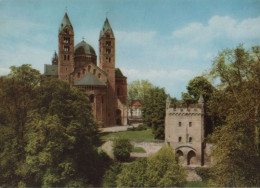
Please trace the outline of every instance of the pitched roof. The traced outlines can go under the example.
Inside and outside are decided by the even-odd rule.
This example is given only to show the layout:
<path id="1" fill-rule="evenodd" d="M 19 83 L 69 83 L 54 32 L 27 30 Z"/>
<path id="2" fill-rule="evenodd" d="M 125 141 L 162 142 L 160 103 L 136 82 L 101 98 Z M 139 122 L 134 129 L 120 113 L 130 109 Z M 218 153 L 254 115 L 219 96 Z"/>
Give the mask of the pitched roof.
<path id="1" fill-rule="evenodd" d="M 89 73 L 75 83 L 74 85 L 79 86 L 85 85 L 100 86 L 106 86 L 106 84 L 102 82 L 98 79 L 91 73 Z"/>
<path id="2" fill-rule="evenodd" d="M 44 74 L 48 76 L 58 76 L 58 65 L 49 65 L 45 64 L 44 70 Z"/>
<path id="3" fill-rule="evenodd" d="M 64 16 L 59 29 L 59 33 L 68 25 L 69 27 L 70 25 L 72 29 L 73 29 L 72 25 L 68 16 L 67 11 Z"/>
<path id="4" fill-rule="evenodd" d="M 114 36 L 113 31 L 108 20 L 108 19 L 107 17 L 104 23 L 103 27 L 100 32 L 100 38 L 104 36 L 104 35 L 109 29 L 111 31 L 112 35 L 113 38 Z"/>
<path id="5" fill-rule="evenodd" d="M 116 68 L 115 71 L 115 77 L 120 78 L 125 78 L 125 77 L 119 68 Z"/>

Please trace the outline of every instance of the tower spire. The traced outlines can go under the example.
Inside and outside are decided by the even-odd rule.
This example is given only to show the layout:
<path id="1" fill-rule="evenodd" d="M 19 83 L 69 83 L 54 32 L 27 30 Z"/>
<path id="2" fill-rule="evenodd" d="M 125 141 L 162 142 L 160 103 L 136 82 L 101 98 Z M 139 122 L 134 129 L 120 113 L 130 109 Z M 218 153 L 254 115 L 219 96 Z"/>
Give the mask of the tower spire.
<path id="1" fill-rule="evenodd" d="M 66 11 L 61 23 L 59 30 L 59 34 L 66 26 L 69 26 L 73 31 L 73 27 L 68 16 L 67 11 Z"/>
<path id="2" fill-rule="evenodd" d="M 107 17 L 106 18 L 106 19 L 102 28 L 100 32 L 100 38 L 104 36 L 107 31 L 110 31 L 111 33 L 111 37 L 114 38 L 114 36 L 113 32 L 112 27 L 111 27 Z"/>

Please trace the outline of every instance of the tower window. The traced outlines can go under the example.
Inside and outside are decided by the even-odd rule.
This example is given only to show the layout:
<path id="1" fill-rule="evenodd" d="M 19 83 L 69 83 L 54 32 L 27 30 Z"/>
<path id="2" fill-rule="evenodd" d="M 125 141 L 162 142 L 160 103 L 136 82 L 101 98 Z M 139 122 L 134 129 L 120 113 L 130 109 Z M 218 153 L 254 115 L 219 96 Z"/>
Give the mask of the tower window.
<path id="1" fill-rule="evenodd" d="M 189 143 L 193 142 L 192 141 L 192 137 L 189 137 Z"/>
<path id="2" fill-rule="evenodd" d="M 64 37 L 64 43 L 69 43 L 70 42 L 70 38 L 66 37 Z"/>
<path id="3" fill-rule="evenodd" d="M 64 60 L 66 60 L 66 55 L 64 55 Z"/>
<path id="4" fill-rule="evenodd" d="M 67 59 L 70 60 L 70 55 L 69 56 L 68 54 Z"/>
<path id="5" fill-rule="evenodd" d="M 69 46 L 64 46 L 64 51 L 69 51 Z"/>
<path id="6" fill-rule="evenodd" d="M 106 57 L 106 62 L 111 62 L 111 58 L 110 57 Z"/>
<path id="7" fill-rule="evenodd" d="M 192 127 L 192 122 L 189 122 L 189 127 Z"/>
<path id="8" fill-rule="evenodd" d="M 181 122 L 179 122 L 179 127 L 181 127 Z"/>
<path id="9" fill-rule="evenodd" d="M 181 142 L 182 141 L 182 137 L 178 137 L 178 142 Z"/>
<path id="10" fill-rule="evenodd" d="M 111 53 L 111 49 L 107 48 L 106 49 L 106 53 L 109 54 Z"/>
<path id="11" fill-rule="evenodd" d="M 106 46 L 111 46 L 111 41 L 106 41 Z"/>

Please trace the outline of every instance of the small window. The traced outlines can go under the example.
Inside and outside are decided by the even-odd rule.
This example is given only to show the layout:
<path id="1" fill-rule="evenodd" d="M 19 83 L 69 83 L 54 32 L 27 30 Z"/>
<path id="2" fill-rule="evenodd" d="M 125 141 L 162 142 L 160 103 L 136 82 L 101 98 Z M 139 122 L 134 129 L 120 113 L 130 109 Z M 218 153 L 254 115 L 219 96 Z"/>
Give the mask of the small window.
<path id="1" fill-rule="evenodd" d="M 89 99 L 92 104 L 94 101 L 94 95 L 93 94 L 89 96 Z"/>
<path id="2" fill-rule="evenodd" d="M 111 53 L 111 49 L 107 48 L 106 49 L 106 53 L 109 54 Z"/>
<path id="3" fill-rule="evenodd" d="M 101 78 L 101 73 L 99 73 L 98 76 L 98 78 Z"/>
<path id="4" fill-rule="evenodd" d="M 189 137 L 189 143 L 193 142 L 192 141 L 192 137 Z"/>
<path id="5" fill-rule="evenodd" d="M 111 46 L 111 41 L 106 41 L 106 46 Z"/>
<path id="6" fill-rule="evenodd" d="M 80 72 L 78 72 L 78 78 L 80 78 Z"/>
<path id="7" fill-rule="evenodd" d="M 110 57 L 106 57 L 106 62 L 111 62 L 111 58 Z"/>
<path id="8" fill-rule="evenodd" d="M 66 37 L 64 37 L 64 43 L 69 43 L 70 42 L 70 38 Z"/>
<path id="9" fill-rule="evenodd" d="M 64 55 L 64 60 L 66 60 L 66 55 Z"/>
<path id="10" fill-rule="evenodd" d="M 181 122 L 179 122 L 179 127 L 181 127 Z"/>
<path id="11" fill-rule="evenodd" d="M 192 127 L 192 122 L 189 122 L 189 127 Z"/>
<path id="12" fill-rule="evenodd" d="M 69 56 L 68 54 L 67 59 L 70 60 L 70 55 Z"/>
<path id="13" fill-rule="evenodd" d="M 84 70 L 83 68 L 83 74 L 87 73 L 86 72 L 85 68 Z"/>
<path id="14" fill-rule="evenodd" d="M 65 52 L 69 51 L 69 46 L 64 46 L 64 51 L 67 51 Z"/>
<path id="15" fill-rule="evenodd" d="M 179 137 L 178 140 L 178 142 L 181 142 L 182 141 L 182 137 Z"/>

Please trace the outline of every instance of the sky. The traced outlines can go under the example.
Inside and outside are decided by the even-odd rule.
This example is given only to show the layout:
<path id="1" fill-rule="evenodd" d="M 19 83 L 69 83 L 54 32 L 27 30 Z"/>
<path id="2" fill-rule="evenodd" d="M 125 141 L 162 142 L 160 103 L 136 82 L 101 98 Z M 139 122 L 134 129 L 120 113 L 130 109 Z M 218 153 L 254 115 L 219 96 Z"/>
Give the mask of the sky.
<path id="1" fill-rule="evenodd" d="M 98 42 L 99 34 L 107 15 L 116 39 L 116 64 L 128 78 L 128 83 L 137 80 L 147 80 L 156 86 L 163 87 L 173 97 L 181 98 L 181 92 L 186 92 L 186 87 L 189 81 L 196 76 L 201 75 L 210 70 L 214 59 L 221 51 L 227 48 L 234 48 L 240 44 L 247 48 L 256 45 L 260 45 L 260 0 L 0 0 L 0 75 L 8 75 L 10 66 L 19 66 L 23 64 L 31 64 L 33 68 L 44 72 L 44 64 L 50 64 L 54 51 L 58 49 L 58 29 L 66 10 L 74 29 L 75 41 L 74 45 L 82 41 L 83 36 L 86 42 L 93 46 L 98 56 Z"/>

